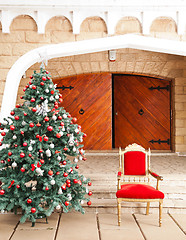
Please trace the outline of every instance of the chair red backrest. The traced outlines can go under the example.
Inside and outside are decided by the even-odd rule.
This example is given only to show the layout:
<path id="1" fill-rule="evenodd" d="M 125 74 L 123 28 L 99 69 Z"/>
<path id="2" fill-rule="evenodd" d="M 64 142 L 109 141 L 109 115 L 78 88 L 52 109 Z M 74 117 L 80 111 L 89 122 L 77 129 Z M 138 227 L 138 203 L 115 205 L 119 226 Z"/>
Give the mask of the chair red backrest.
<path id="1" fill-rule="evenodd" d="M 124 154 L 124 175 L 146 175 L 146 154 L 144 152 L 136 151 L 130 151 L 125 153 Z"/>

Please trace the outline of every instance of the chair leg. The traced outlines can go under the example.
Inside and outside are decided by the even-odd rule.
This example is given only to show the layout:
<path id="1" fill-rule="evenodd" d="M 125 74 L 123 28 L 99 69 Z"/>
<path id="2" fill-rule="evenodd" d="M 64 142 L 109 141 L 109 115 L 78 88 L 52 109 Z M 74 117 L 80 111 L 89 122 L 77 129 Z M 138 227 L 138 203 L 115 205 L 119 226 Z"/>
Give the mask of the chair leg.
<path id="1" fill-rule="evenodd" d="M 118 226 L 120 226 L 121 222 L 121 202 L 118 198 L 117 200 L 117 204 L 118 212 Z"/>
<path id="2" fill-rule="evenodd" d="M 162 202 L 163 204 L 162 199 L 159 203 L 159 227 L 161 227 L 162 223 Z"/>
<path id="3" fill-rule="evenodd" d="M 150 202 L 147 202 L 146 213 L 147 216 L 149 214 Z"/>

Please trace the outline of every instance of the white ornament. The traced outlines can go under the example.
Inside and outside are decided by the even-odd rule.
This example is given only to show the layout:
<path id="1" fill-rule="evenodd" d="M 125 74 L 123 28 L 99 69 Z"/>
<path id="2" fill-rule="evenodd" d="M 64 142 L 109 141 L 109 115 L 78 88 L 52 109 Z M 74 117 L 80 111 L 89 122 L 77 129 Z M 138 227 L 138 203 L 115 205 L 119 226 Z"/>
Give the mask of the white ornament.
<path id="1" fill-rule="evenodd" d="M 47 149 L 46 152 L 47 157 L 50 157 L 51 156 L 51 152 L 50 149 Z"/>
<path id="2" fill-rule="evenodd" d="M 56 210 L 60 210 L 61 208 L 60 204 L 59 206 L 58 204 L 56 207 Z"/>
<path id="3" fill-rule="evenodd" d="M 6 121 L 1 122 L 5 125 L 7 125 L 9 123 Z"/>
<path id="4" fill-rule="evenodd" d="M 86 181 L 87 180 L 85 176 L 83 179 L 83 181 Z"/>
<path id="5" fill-rule="evenodd" d="M 65 127 L 63 125 L 62 130 L 63 131 L 65 131 Z"/>
<path id="6" fill-rule="evenodd" d="M 38 173 L 38 176 L 43 176 L 43 172 L 45 171 L 39 168 L 36 168 L 36 172 Z"/>
<path id="7" fill-rule="evenodd" d="M 39 94 L 39 91 L 37 89 L 37 94 Z"/>
<path id="8" fill-rule="evenodd" d="M 25 120 L 24 122 L 23 120 L 22 125 L 25 126 L 26 124 Z"/>
<path id="9" fill-rule="evenodd" d="M 58 156 L 57 159 L 58 160 L 60 161 L 61 160 L 61 156 Z"/>
<path id="10" fill-rule="evenodd" d="M 14 168 L 17 167 L 17 163 L 14 161 L 12 164 L 13 169 Z"/>
<path id="11" fill-rule="evenodd" d="M 16 135 L 12 135 L 14 136 L 12 137 L 14 140 L 18 138 L 17 137 Z"/>
<path id="12" fill-rule="evenodd" d="M 1 212 L 3 215 L 5 212 L 5 210 L 2 209 Z"/>
<path id="13" fill-rule="evenodd" d="M 52 118 L 54 121 L 57 119 L 56 115 L 53 115 Z"/>
<path id="14" fill-rule="evenodd" d="M 49 88 L 52 88 L 53 86 L 53 84 L 51 84 L 50 83 Z"/>
<path id="15" fill-rule="evenodd" d="M 75 128 L 75 132 L 78 133 L 79 131 L 78 127 L 76 130 Z"/>
<path id="16" fill-rule="evenodd" d="M 55 84 L 54 87 L 55 89 L 57 86 L 57 84 Z"/>
<path id="17" fill-rule="evenodd" d="M 32 88 L 32 85 L 28 86 L 31 88 Z"/>
<path id="18" fill-rule="evenodd" d="M 76 147 L 73 147 L 73 152 L 76 152 Z"/>
<path id="19" fill-rule="evenodd" d="M 59 195 L 63 194 L 62 190 L 63 189 L 59 188 L 58 193 Z"/>
<path id="20" fill-rule="evenodd" d="M 64 133 L 62 131 L 58 132 L 61 134 L 62 137 Z"/>
<path id="21" fill-rule="evenodd" d="M 86 189 L 86 193 L 89 193 L 89 189 L 87 187 Z"/>
<path id="22" fill-rule="evenodd" d="M 55 99 L 59 99 L 59 95 L 57 95 L 56 94 Z"/>
<path id="23" fill-rule="evenodd" d="M 50 101 L 53 101 L 54 99 L 54 97 L 52 95 L 50 98 Z"/>
<path id="24" fill-rule="evenodd" d="M 63 114 L 63 118 L 67 118 L 67 114 Z"/>
<path id="25" fill-rule="evenodd" d="M 50 181 L 51 185 L 54 185 L 55 184 L 55 180 L 53 179 Z"/>
<path id="26" fill-rule="evenodd" d="M 46 89 L 45 92 L 48 93 L 49 93 L 49 89 Z"/>
<path id="27" fill-rule="evenodd" d="M 79 157 L 80 162 L 83 158 L 82 156 L 79 156 Z"/>
<path id="28" fill-rule="evenodd" d="M 70 202 L 71 199 L 72 201 L 72 197 L 70 193 L 68 194 L 67 195 L 67 196 Z"/>
<path id="29" fill-rule="evenodd" d="M 44 116 L 48 114 L 46 113 L 51 111 L 48 109 L 48 100 L 47 99 L 43 102 L 42 102 L 41 106 L 36 105 L 38 106 L 36 106 L 37 110 L 36 113 L 39 115 L 43 115 Z"/>
<path id="30" fill-rule="evenodd" d="M 84 200 L 81 200 L 80 203 L 83 204 L 84 204 Z"/>
<path id="31" fill-rule="evenodd" d="M 33 149 L 32 146 L 29 146 L 28 149 L 30 151 L 34 150 Z"/>
<path id="32" fill-rule="evenodd" d="M 30 144 L 35 144 L 35 140 L 30 140 Z"/>
<path id="33" fill-rule="evenodd" d="M 73 163 L 75 163 L 79 162 L 78 161 L 77 157 L 76 159 L 75 157 L 73 161 L 75 162 Z"/>
<path id="34" fill-rule="evenodd" d="M 50 148 L 54 148 L 54 144 L 52 142 L 50 145 Z"/>

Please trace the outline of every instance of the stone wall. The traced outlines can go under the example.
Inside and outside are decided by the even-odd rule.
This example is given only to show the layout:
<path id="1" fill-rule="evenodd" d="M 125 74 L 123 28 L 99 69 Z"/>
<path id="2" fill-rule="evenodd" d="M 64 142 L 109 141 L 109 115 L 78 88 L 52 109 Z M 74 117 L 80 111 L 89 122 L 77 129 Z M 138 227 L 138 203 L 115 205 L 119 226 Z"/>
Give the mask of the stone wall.
<path id="1" fill-rule="evenodd" d="M 83 73 L 100 72 L 125 73 L 146 75 L 151 76 L 172 79 L 173 84 L 172 95 L 173 117 L 173 130 L 175 151 L 180 152 L 186 151 L 186 62 L 186 58 L 179 56 L 160 53 L 156 53 L 131 49 L 117 50 L 117 57 L 115 62 L 110 62 L 108 58 L 108 52 L 94 53 L 49 60 L 47 68 L 51 73 L 53 78 L 56 78 Z M 13 20 L 10 29 L 10 34 L 5 34 L 0 31 L 0 107 L 1 105 L 6 77 L 9 70 L 15 61 L 21 56 L 27 52 L 38 47 L 48 44 L 52 44 L 64 42 L 69 42 L 102 37 L 107 37 L 107 30 L 104 21 L 99 17 L 87 18 L 81 25 L 81 30 L 79 35 L 73 35 L 71 23 L 64 17 L 54 17 L 46 24 L 45 34 L 37 34 L 37 26 L 34 20 L 28 16 L 19 16 Z M 185 35 L 177 35 L 174 20 L 167 18 L 160 18 L 153 22 L 150 35 L 154 37 L 185 41 Z M 130 17 L 125 17 L 119 21 L 116 27 L 116 35 L 121 34 L 132 33 L 141 34 L 141 27 L 137 19 Z M 26 78 L 22 78 L 19 88 L 17 102 L 21 102 L 20 97 L 22 93 L 23 86 L 28 82 L 28 78 L 35 70 L 39 69 L 40 64 L 36 64 L 26 71 Z"/>

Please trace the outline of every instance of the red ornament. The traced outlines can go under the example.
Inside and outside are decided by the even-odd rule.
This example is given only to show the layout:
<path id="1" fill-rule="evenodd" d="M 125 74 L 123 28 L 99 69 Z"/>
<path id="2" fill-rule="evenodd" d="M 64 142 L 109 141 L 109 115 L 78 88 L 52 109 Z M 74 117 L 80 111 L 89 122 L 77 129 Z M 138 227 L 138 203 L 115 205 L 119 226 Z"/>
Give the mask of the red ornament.
<path id="1" fill-rule="evenodd" d="M 10 125 L 10 130 L 13 130 L 11 131 L 15 130 L 15 126 L 14 125 Z"/>
<path id="2" fill-rule="evenodd" d="M 28 145 L 27 142 L 24 142 L 23 145 L 24 147 Z"/>
<path id="3" fill-rule="evenodd" d="M 24 131 L 21 131 L 21 134 L 24 134 Z"/>
<path id="4" fill-rule="evenodd" d="M 48 141 L 49 139 L 46 135 L 43 139 L 44 141 Z"/>
<path id="5" fill-rule="evenodd" d="M 31 157 L 32 157 L 32 154 L 30 152 L 28 156 Z"/>
<path id="6" fill-rule="evenodd" d="M 53 131 L 53 127 L 52 126 L 48 126 L 47 129 L 49 131 Z"/>
<path id="7" fill-rule="evenodd" d="M 83 137 L 87 137 L 87 135 L 88 134 L 84 133 Z"/>
<path id="8" fill-rule="evenodd" d="M 25 168 L 22 167 L 20 170 L 22 171 L 20 172 L 25 172 Z"/>
<path id="9" fill-rule="evenodd" d="M 59 102 L 62 103 L 63 101 L 63 99 L 61 98 L 59 98 Z"/>
<path id="10" fill-rule="evenodd" d="M 19 120 L 19 116 L 15 116 L 14 118 L 15 120 Z"/>
<path id="11" fill-rule="evenodd" d="M 53 171 L 51 170 L 49 170 L 48 173 L 48 175 L 52 176 L 53 175 Z"/>
<path id="12" fill-rule="evenodd" d="M 83 157 L 82 160 L 86 161 L 88 159 L 85 157 Z"/>
<path id="13" fill-rule="evenodd" d="M 75 179 L 73 180 L 74 184 L 77 184 L 79 182 L 77 181 L 79 180 Z"/>
<path id="14" fill-rule="evenodd" d="M 50 78 L 48 75 L 47 77 L 48 81 Z"/>
<path id="15" fill-rule="evenodd" d="M 24 116 L 27 116 L 27 113 L 24 113 Z"/>
<path id="16" fill-rule="evenodd" d="M 91 201 L 88 201 L 87 204 L 89 206 L 92 204 Z"/>
<path id="17" fill-rule="evenodd" d="M 68 164 L 67 163 L 65 160 L 61 163 L 64 165 Z"/>
<path id="18" fill-rule="evenodd" d="M 36 138 L 39 138 L 41 136 L 38 134 L 37 133 Z"/>
<path id="19" fill-rule="evenodd" d="M 66 182 L 68 184 L 72 183 L 71 182 L 70 179 L 67 179 Z"/>
<path id="20" fill-rule="evenodd" d="M 47 185 L 45 189 L 47 192 L 49 189 L 49 187 Z"/>
<path id="21" fill-rule="evenodd" d="M 12 110 L 10 114 L 13 116 L 15 114 L 14 110 L 13 112 Z"/>
<path id="22" fill-rule="evenodd" d="M 57 170 L 56 175 L 60 175 L 60 172 L 58 171 Z"/>
<path id="23" fill-rule="evenodd" d="M 17 185 L 16 188 L 19 189 L 20 187 L 20 185 Z"/>
<path id="24" fill-rule="evenodd" d="M 69 204 L 69 202 L 67 201 L 65 201 L 65 205 L 68 206 Z"/>
<path id="25" fill-rule="evenodd" d="M 44 119 L 47 123 L 49 121 L 49 117 L 46 116 Z"/>
<path id="26" fill-rule="evenodd" d="M 32 199 L 27 199 L 27 203 L 29 204 L 32 203 Z"/>
<path id="27" fill-rule="evenodd" d="M 63 176 L 66 177 L 68 176 L 68 173 L 64 172 Z"/>
<path id="28" fill-rule="evenodd" d="M 14 147 L 18 147 L 17 143 L 16 145 L 15 143 Z"/>
<path id="29" fill-rule="evenodd" d="M 89 191 L 88 195 L 91 196 L 92 195 L 92 191 Z"/>
<path id="30" fill-rule="evenodd" d="M 67 184 L 67 187 L 70 187 L 71 185 L 72 184 Z"/>
<path id="31" fill-rule="evenodd" d="M 88 186 L 91 186 L 93 184 L 90 182 L 88 182 Z"/>
<path id="32" fill-rule="evenodd" d="M 33 91 L 34 90 L 37 88 L 34 84 L 32 87 Z"/>
<path id="33" fill-rule="evenodd" d="M 71 114 L 70 115 L 69 113 L 68 118 L 71 118 Z"/>
<path id="34" fill-rule="evenodd" d="M 29 125 L 32 129 L 34 127 L 34 123 L 30 123 Z"/>
<path id="35" fill-rule="evenodd" d="M 42 100 L 44 100 L 44 97 L 42 96 L 39 98 Z"/>
<path id="36" fill-rule="evenodd" d="M 58 116 L 58 119 L 61 120 L 62 120 L 62 116 Z"/>
<path id="37" fill-rule="evenodd" d="M 38 151 L 41 153 L 44 151 L 41 149 Z"/>
<path id="38" fill-rule="evenodd" d="M 12 154 L 12 152 L 8 152 L 8 155 L 11 156 Z"/>
<path id="39" fill-rule="evenodd" d="M 21 107 L 19 103 L 18 105 L 17 103 L 16 108 L 20 108 Z"/>
<path id="40" fill-rule="evenodd" d="M 47 72 L 46 70 L 46 74 L 49 74 L 48 70 Z M 48 78 L 48 77 L 47 76 L 47 78 Z"/>
<path id="41" fill-rule="evenodd" d="M 46 81 L 46 77 L 44 75 L 42 78 L 43 81 Z"/>
<path id="42" fill-rule="evenodd" d="M 4 163 L 4 160 L 1 160 L 1 163 Z"/>
<path id="43" fill-rule="evenodd" d="M 33 76 L 31 74 L 30 79 L 33 79 Z"/>
<path id="44" fill-rule="evenodd" d="M 44 82 L 40 82 L 40 85 L 43 86 L 44 84 Z"/>
<path id="45" fill-rule="evenodd" d="M 64 190 L 66 190 L 66 184 L 64 184 L 60 187 Z"/>
<path id="46" fill-rule="evenodd" d="M 62 122 L 59 124 L 62 126 L 64 126 L 64 123 Z"/>
<path id="47" fill-rule="evenodd" d="M 54 93 L 53 89 L 51 92 L 52 96 Z"/>
<path id="48" fill-rule="evenodd" d="M 67 137 L 70 137 L 70 134 L 68 132 Z"/>
<path id="49" fill-rule="evenodd" d="M 0 146 L 2 146 L 2 143 L 0 141 Z"/>
<path id="50" fill-rule="evenodd" d="M 58 132 L 56 135 L 57 138 L 60 138 L 61 136 L 60 132 L 59 134 Z"/>
<path id="51" fill-rule="evenodd" d="M 43 164 L 44 164 L 45 160 L 44 162 L 44 159 L 40 159 L 40 163 Z"/>
<path id="52" fill-rule="evenodd" d="M 25 153 L 21 152 L 20 155 L 21 158 L 24 158 L 25 157 Z"/>
<path id="53" fill-rule="evenodd" d="M 5 190 L 1 189 L 0 191 L 0 195 L 4 195 L 5 194 Z"/>
<path id="54" fill-rule="evenodd" d="M 32 109 L 33 112 L 36 112 L 37 110 L 36 106 L 35 108 L 34 106 Z"/>
<path id="55" fill-rule="evenodd" d="M 73 117 L 75 118 L 72 119 L 74 123 L 77 122 L 77 118 Z"/>
<path id="56" fill-rule="evenodd" d="M 35 102 L 35 98 L 31 98 L 30 102 L 31 100 L 31 102 Z"/>
<path id="57" fill-rule="evenodd" d="M 75 165 L 77 166 L 74 168 L 79 169 L 79 165 Z"/>
<path id="58" fill-rule="evenodd" d="M 4 136 L 7 134 L 4 132 L 2 132 L 1 135 Z"/>
<path id="59" fill-rule="evenodd" d="M 32 207 L 34 208 L 31 208 L 31 213 L 35 213 L 36 212 L 36 208 Z"/>
<path id="60" fill-rule="evenodd" d="M 66 147 L 62 149 L 65 151 L 67 151 L 69 149 Z"/>
<path id="61" fill-rule="evenodd" d="M 23 96 L 21 96 L 20 99 L 23 99 Z"/>
<path id="62" fill-rule="evenodd" d="M 36 126 L 39 127 L 42 125 L 39 123 L 37 123 Z"/>

